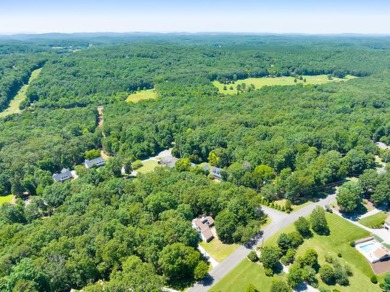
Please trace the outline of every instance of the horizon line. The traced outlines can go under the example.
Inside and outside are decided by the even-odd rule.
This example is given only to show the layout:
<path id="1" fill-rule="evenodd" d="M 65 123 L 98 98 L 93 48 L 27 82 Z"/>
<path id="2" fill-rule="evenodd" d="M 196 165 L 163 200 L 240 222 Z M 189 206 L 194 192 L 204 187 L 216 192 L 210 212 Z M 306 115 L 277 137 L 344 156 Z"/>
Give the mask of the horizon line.
<path id="1" fill-rule="evenodd" d="M 369 33 L 347 32 L 311 32 L 313 33 L 305 32 L 257 32 L 243 31 L 239 32 L 227 31 L 125 31 L 121 32 L 111 31 L 99 31 L 69 32 L 49 31 L 47 32 L 0 32 L 0 36 L 12 36 L 29 35 L 33 36 L 53 34 L 62 35 L 69 35 L 92 34 L 123 34 L 121 35 L 130 34 L 159 34 L 163 35 L 172 34 L 185 34 L 189 35 L 210 34 L 225 34 L 240 35 L 244 34 L 251 35 L 292 35 L 315 36 L 338 36 L 343 35 L 370 36 L 390 36 L 390 32 L 388 33 Z"/>

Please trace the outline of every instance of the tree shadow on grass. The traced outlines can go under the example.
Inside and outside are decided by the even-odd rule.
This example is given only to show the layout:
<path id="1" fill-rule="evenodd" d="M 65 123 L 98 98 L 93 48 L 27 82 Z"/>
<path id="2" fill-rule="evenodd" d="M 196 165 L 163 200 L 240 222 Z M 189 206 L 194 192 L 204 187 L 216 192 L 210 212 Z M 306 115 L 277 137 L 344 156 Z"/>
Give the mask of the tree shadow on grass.
<path id="1" fill-rule="evenodd" d="M 283 272 L 283 265 L 279 262 L 278 262 L 273 269 L 274 273 L 279 275 L 283 274 L 284 270 Z"/>

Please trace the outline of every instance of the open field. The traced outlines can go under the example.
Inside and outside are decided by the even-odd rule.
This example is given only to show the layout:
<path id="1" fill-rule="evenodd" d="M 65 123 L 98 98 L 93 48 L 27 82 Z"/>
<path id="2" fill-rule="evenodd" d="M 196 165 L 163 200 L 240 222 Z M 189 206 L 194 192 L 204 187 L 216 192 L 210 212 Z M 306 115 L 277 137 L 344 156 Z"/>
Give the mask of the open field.
<path id="1" fill-rule="evenodd" d="M 42 69 L 42 68 L 33 71 L 30 77 L 28 84 L 22 86 L 22 87 L 17 94 L 11 101 L 8 108 L 2 112 L 0 114 L 0 118 L 2 118 L 12 114 L 19 113 L 21 112 L 19 108 L 19 105 L 27 98 L 26 93 L 28 89 L 31 82 L 38 77 Z"/>
<path id="2" fill-rule="evenodd" d="M 245 292 L 247 287 L 251 284 L 255 286 L 258 291 L 265 292 L 270 291 L 273 279 L 283 279 L 285 275 L 277 275 L 273 277 L 269 277 L 265 276 L 264 269 L 260 264 L 251 262 L 246 258 L 221 281 L 216 285 L 212 287 L 209 291 L 216 292 L 234 291 L 241 292 Z"/>
<path id="3" fill-rule="evenodd" d="M 11 202 L 14 197 L 14 195 L 9 195 L 7 196 L 0 196 L 0 205 L 3 205 L 5 203 L 11 203 Z"/>
<path id="4" fill-rule="evenodd" d="M 315 248 L 319 255 L 319 261 L 320 265 L 325 263 L 324 256 L 328 254 L 339 259 L 340 262 L 348 264 L 351 268 L 353 272 L 353 276 L 349 278 L 350 282 L 350 286 L 344 287 L 339 285 L 333 286 L 327 286 L 319 279 L 320 286 L 331 290 L 336 288 L 340 291 L 359 291 L 364 292 L 381 291 L 378 285 L 375 285 L 370 282 L 370 277 L 374 274 L 369 263 L 366 260 L 357 250 L 351 247 L 349 243 L 354 240 L 368 236 L 368 232 L 352 224 L 336 215 L 327 213 L 326 215 L 331 232 L 330 236 L 320 236 L 315 234 L 312 238 L 306 239 L 303 245 L 298 248 L 297 256 L 302 255 L 308 248 Z M 259 291 L 268 291 L 273 279 L 265 276 L 262 268 L 255 264 L 250 263 L 245 260 L 215 286 L 210 291 L 245 291 L 246 287 L 251 283 L 258 287 Z M 290 225 L 276 234 L 265 242 L 265 245 L 274 245 L 281 233 L 287 233 L 295 230 L 294 225 Z M 338 258 L 337 253 L 341 253 L 342 257 Z"/>
<path id="5" fill-rule="evenodd" d="M 202 241 L 200 244 L 216 261 L 220 262 L 227 258 L 230 254 L 234 252 L 239 246 L 238 244 L 223 244 L 218 238 L 214 238 L 213 240 L 208 243 Z"/>
<path id="6" fill-rule="evenodd" d="M 154 99 L 158 97 L 158 96 L 157 92 L 153 89 L 149 89 L 151 90 L 145 90 L 139 91 L 133 94 L 129 95 L 127 99 L 126 98 L 126 102 L 131 102 L 135 103 L 141 101 L 141 100 Z"/>
<path id="7" fill-rule="evenodd" d="M 374 215 L 360 219 L 358 222 L 363 225 L 369 228 L 372 228 L 383 224 L 388 215 L 386 213 L 382 212 L 381 212 Z"/>
<path id="8" fill-rule="evenodd" d="M 143 166 L 135 171 L 137 171 L 139 173 L 144 174 L 152 171 L 158 166 L 158 162 L 155 160 L 148 160 L 144 162 L 143 161 Z"/>
<path id="9" fill-rule="evenodd" d="M 315 76 L 303 76 L 303 79 L 306 79 L 306 83 L 302 80 L 297 79 L 297 83 L 293 81 L 297 78 L 291 77 L 275 77 L 249 78 L 241 80 L 237 80 L 234 84 L 230 84 L 226 85 L 227 90 L 223 90 L 225 85 L 217 81 L 213 81 L 213 85 L 217 87 L 220 93 L 227 94 L 237 94 L 237 85 L 244 83 L 249 87 L 252 83 L 255 87 L 255 89 L 259 89 L 265 86 L 289 86 L 299 84 L 324 84 L 334 82 L 347 81 L 356 78 L 356 77 L 349 75 L 342 79 L 333 77 L 332 80 L 329 80 L 327 75 L 317 75 Z M 230 89 L 232 85 L 233 89 Z"/>

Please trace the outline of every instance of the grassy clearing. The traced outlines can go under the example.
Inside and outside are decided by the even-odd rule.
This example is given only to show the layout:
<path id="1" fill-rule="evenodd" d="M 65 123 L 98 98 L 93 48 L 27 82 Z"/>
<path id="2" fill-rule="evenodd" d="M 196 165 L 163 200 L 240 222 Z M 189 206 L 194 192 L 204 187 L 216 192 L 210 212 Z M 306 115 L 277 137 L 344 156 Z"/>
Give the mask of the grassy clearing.
<path id="1" fill-rule="evenodd" d="M 0 205 L 3 205 L 5 203 L 11 203 L 12 199 L 13 201 L 14 195 L 9 195 L 7 196 L 0 196 Z"/>
<path id="2" fill-rule="evenodd" d="M 157 92 L 153 89 L 149 89 L 151 90 L 145 90 L 139 91 L 133 94 L 129 95 L 127 99 L 126 98 L 126 102 L 131 102 L 135 103 L 140 101 L 143 100 L 152 99 L 156 99 L 158 96 Z"/>
<path id="3" fill-rule="evenodd" d="M 303 208 L 304 207 L 311 204 L 312 202 L 313 201 L 308 201 L 304 203 L 299 205 L 293 205 L 291 206 L 293 211 L 293 212 Z M 281 207 L 285 207 L 286 203 L 287 200 L 285 199 L 280 199 L 282 200 L 278 200 L 273 203 L 276 204 L 280 206 Z"/>
<path id="4" fill-rule="evenodd" d="M 216 292 L 235 291 L 240 292 L 244 292 L 249 285 L 252 284 L 256 287 L 258 291 L 270 291 L 273 279 L 282 279 L 285 277 L 282 275 L 277 275 L 273 277 L 269 277 L 265 276 L 264 270 L 262 266 L 256 263 L 253 263 L 246 259 L 245 259 L 221 281 L 210 289 L 209 291 Z"/>
<path id="5" fill-rule="evenodd" d="M 154 160 L 150 160 L 143 162 L 143 166 L 135 171 L 142 174 L 148 173 L 154 171 L 155 167 L 159 166 L 158 165 L 158 162 Z"/>
<path id="6" fill-rule="evenodd" d="M 302 255 L 308 248 L 313 248 L 318 252 L 320 266 L 325 263 L 324 257 L 327 253 L 337 258 L 339 252 L 343 256 L 339 258 L 340 262 L 348 264 L 351 268 L 353 272 L 353 276 L 349 278 L 351 284 L 346 287 L 338 286 L 327 286 L 319 279 L 320 286 L 331 290 L 336 288 L 340 291 L 351 291 L 368 292 L 381 291 L 378 285 L 375 285 L 370 282 L 370 277 L 374 274 L 369 264 L 363 256 L 355 249 L 349 245 L 350 241 L 369 236 L 368 232 L 354 225 L 334 214 L 326 214 L 331 234 L 328 236 L 320 236 L 315 234 L 312 238 L 305 240 L 304 244 L 300 246 L 297 252 L 297 256 Z M 245 291 L 246 287 L 251 283 L 258 287 L 259 291 L 268 291 L 273 279 L 286 276 L 280 275 L 270 278 L 266 277 L 262 268 L 255 264 L 249 263 L 245 260 L 231 272 L 214 287 L 210 291 Z M 296 230 L 293 224 L 280 231 L 265 242 L 265 246 L 275 244 L 281 233 L 287 233 Z"/>
<path id="7" fill-rule="evenodd" d="M 202 241 L 200 244 L 216 261 L 221 262 L 225 259 L 236 250 L 239 246 L 238 244 L 223 244 L 218 238 L 214 238 L 213 240 L 208 243 Z"/>
<path id="8" fill-rule="evenodd" d="M 19 105 L 27 98 L 26 93 L 29 87 L 30 83 L 38 77 L 42 69 L 42 68 L 33 71 L 30 77 L 28 84 L 22 86 L 22 87 L 14 98 L 10 103 L 8 108 L 4 111 L 0 113 L 0 118 L 3 118 L 9 115 L 22 112 L 19 108 Z"/>
<path id="9" fill-rule="evenodd" d="M 384 212 L 380 212 L 371 216 L 360 219 L 358 222 L 363 225 L 367 227 L 372 228 L 383 224 L 388 215 Z"/>
<path id="10" fill-rule="evenodd" d="M 255 89 L 259 89 L 265 86 L 289 86 L 299 84 L 324 84 L 332 82 L 348 81 L 348 80 L 356 78 L 356 77 L 349 75 L 342 79 L 340 78 L 332 78 L 332 80 L 329 80 L 327 75 L 318 75 L 316 76 L 303 76 L 303 79 L 306 79 L 306 83 L 302 80 L 297 79 L 297 82 L 293 81 L 296 79 L 293 77 L 279 77 L 271 78 L 273 77 L 253 78 L 249 78 L 241 80 L 237 80 L 234 84 L 230 84 L 226 85 L 227 90 L 223 89 L 225 85 L 217 81 L 213 81 L 213 85 L 217 87 L 220 93 L 227 94 L 237 94 L 237 85 L 244 83 L 249 87 L 252 83 L 255 87 Z"/>

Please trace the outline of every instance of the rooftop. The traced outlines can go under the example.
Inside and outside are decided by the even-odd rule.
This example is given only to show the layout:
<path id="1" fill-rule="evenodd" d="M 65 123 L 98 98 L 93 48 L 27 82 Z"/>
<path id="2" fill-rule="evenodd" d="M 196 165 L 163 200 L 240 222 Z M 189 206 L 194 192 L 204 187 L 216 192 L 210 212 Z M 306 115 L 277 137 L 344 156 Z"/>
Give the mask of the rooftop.
<path id="1" fill-rule="evenodd" d="M 105 165 L 105 161 L 102 157 L 98 157 L 96 158 L 95 158 L 91 160 L 85 160 L 85 162 L 84 163 L 87 168 L 90 168 L 94 166 L 94 165 L 98 167 L 101 166 Z"/>

